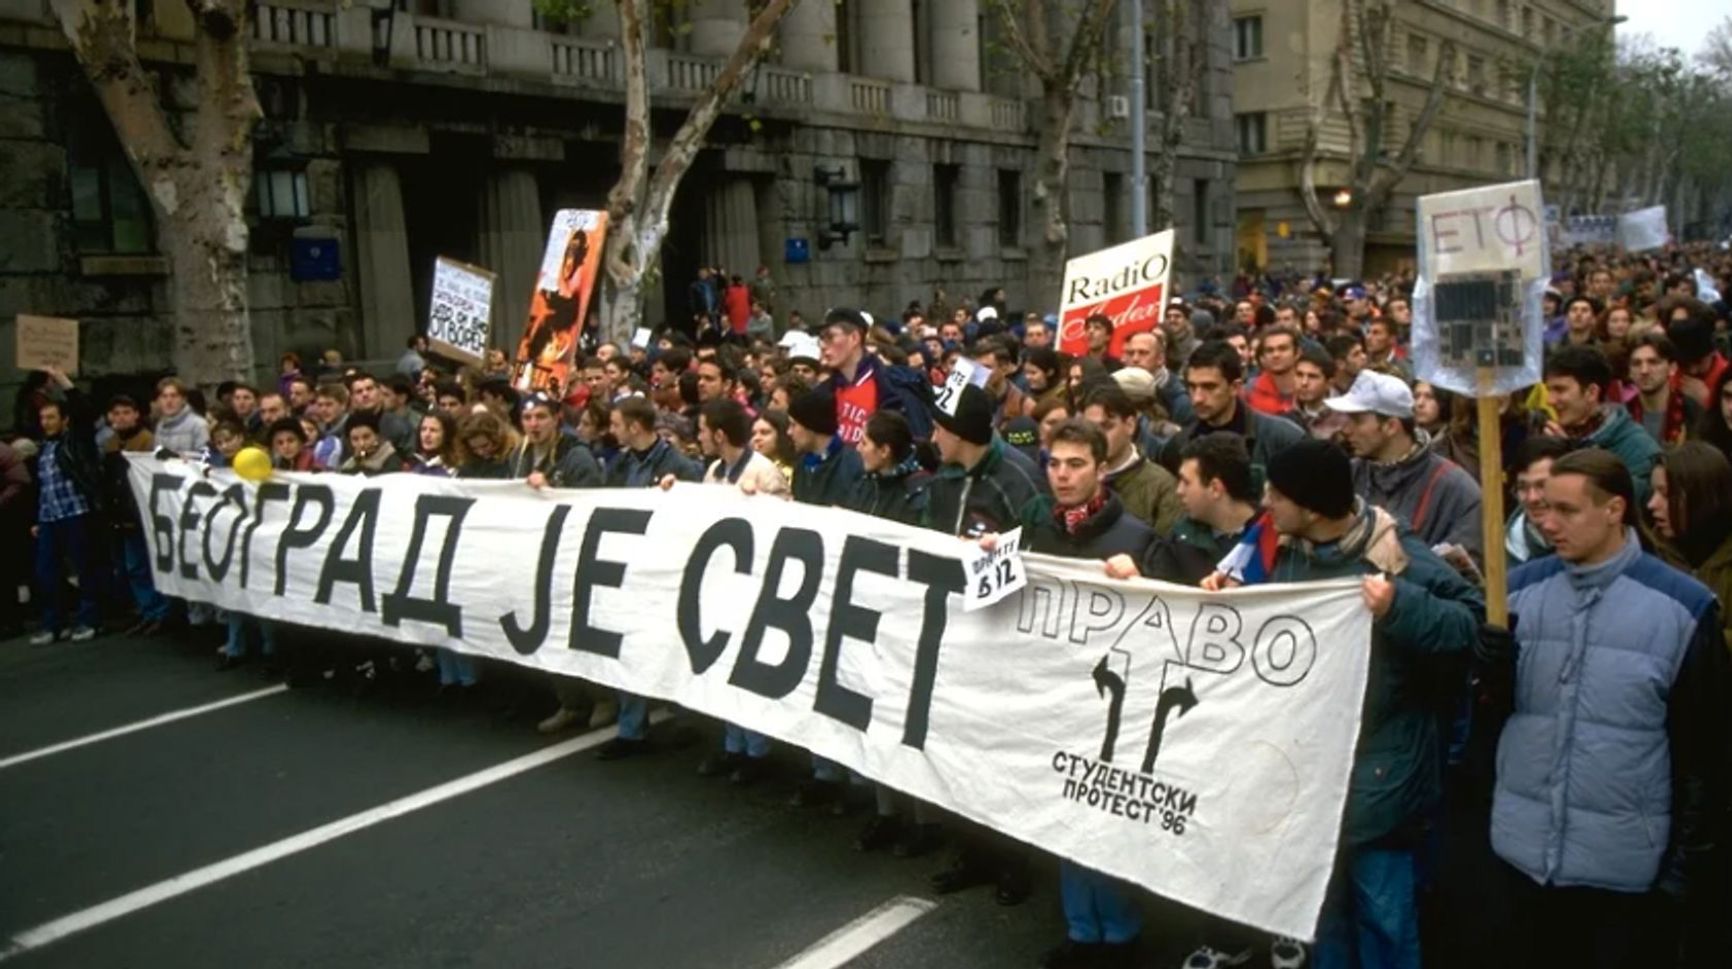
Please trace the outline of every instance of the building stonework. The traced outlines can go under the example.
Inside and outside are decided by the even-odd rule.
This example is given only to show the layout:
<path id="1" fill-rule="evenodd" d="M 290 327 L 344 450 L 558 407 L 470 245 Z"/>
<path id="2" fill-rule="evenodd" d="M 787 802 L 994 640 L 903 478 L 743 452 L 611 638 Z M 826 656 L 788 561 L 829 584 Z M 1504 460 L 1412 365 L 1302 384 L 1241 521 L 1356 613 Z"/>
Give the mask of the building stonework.
<path id="1" fill-rule="evenodd" d="M 256 132 L 249 298 L 262 379 L 290 349 L 308 359 L 329 346 L 356 360 L 394 359 L 425 311 L 435 256 L 449 255 L 496 271 L 495 344 L 509 346 L 521 330 L 549 219 L 558 207 L 602 207 L 618 172 L 618 144 L 624 121 L 618 27 L 608 7 L 579 25 L 546 25 L 527 0 L 402 0 L 385 33 L 365 5 L 322 0 L 261 0 L 253 27 L 252 64 L 264 117 Z M 974 0 L 807 0 L 783 21 L 775 49 L 730 102 L 681 188 L 648 311 L 652 324 L 684 314 L 686 284 L 701 262 L 750 276 L 760 263 L 771 270 L 779 315 L 846 304 L 891 314 L 942 289 L 949 305 L 1002 285 L 1014 306 L 1054 310 L 1058 293 L 1029 292 L 1027 260 L 1038 230 L 1032 205 L 1037 87 L 1006 58 L 987 5 Z M 81 318 L 86 374 L 162 372 L 171 356 L 166 281 L 142 197 L 93 94 L 41 0 L 0 0 L 0 239 L 0 327 L 20 312 Z M 1234 222 L 1230 39 L 1223 0 L 1197 0 L 1213 9 L 1207 76 L 1174 173 L 1182 273 L 1191 281 L 1232 271 Z M 1125 84 L 1129 32 L 1118 22 L 1109 29 L 1107 99 L 1083 97 L 1071 156 L 1072 253 L 1086 252 L 1128 237 L 1129 125 L 1109 101 Z M 744 3 L 695 0 L 685 29 L 661 31 L 648 54 L 657 155 L 745 28 Z M 165 100 L 178 113 L 190 109 L 190 27 L 183 7 L 161 0 L 138 32 L 141 57 L 164 68 Z M 826 247 L 832 180 L 855 186 L 861 229 Z M 336 248 L 336 272 L 308 254 Z M 0 365 L 10 364 L 11 337 L 0 338 Z M 808 261 L 789 260 L 804 239 Z"/>
<path id="2" fill-rule="evenodd" d="M 1616 0 L 1400 0 L 1389 5 L 1394 18 L 1389 44 L 1388 118 L 1384 149 L 1398 153 L 1424 104 L 1445 38 L 1455 42 L 1455 65 L 1447 65 L 1443 105 L 1421 142 L 1419 159 L 1396 189 L 1381 221 L 1368 228 L 1365 272 L 1382 272 L 1416 260 L 1416 201 L 1419 196 L 1524 178 L 1527 81 L 1536 59 L 1593 29 L 1608 29 Z M 1329 261 L 1328 247 L 1310 221 L 1299 193 L 1301 156 L 1313 98 L 1322 97 L 1329 84 L 1329 57 L 1339 37 L 1343 0 L 1232 0 L 1235 132 L 1239 149 L 1237 263 L 1280 271 L 1314 272 Z M 1321 130 L 1316 185 L 1324 206 L 1348 181 L 1348 125 L 1333 104 Z M 1362 81 L 1355 98 L 1370 97 Z M 1543 172 L 1547 185 L 1555 172 Z"/>

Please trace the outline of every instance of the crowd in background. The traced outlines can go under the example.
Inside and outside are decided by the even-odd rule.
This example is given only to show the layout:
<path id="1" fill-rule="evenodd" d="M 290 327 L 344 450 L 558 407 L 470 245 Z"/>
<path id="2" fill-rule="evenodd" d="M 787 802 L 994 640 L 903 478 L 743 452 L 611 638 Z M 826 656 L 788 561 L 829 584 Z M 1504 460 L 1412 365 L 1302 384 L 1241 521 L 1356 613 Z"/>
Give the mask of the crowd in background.
<path id="1" fill-rule="evenodd" d="M 23 589 L 37 617 L 32 644 L 90 640 L 106 628 L 214 648 L 219 671 L 256 663 L 263 675 L 362 691 L 423 683 L 435 701 L 533 721 L 542 732 L 618 723 L 599 756 L 613 761 L 651 752 L 648 700 L 442 650 L 409 651 L 170 599 L 157 591 L 122 455 L 163 453 L 218 469 L 256 445 L 279 471 L 523 480 L 525 488 L 662 487 L 691 481 L 781 500 L 837 506 L 986 543 L 1020 525 L 1032 550 L 1101 561 L 1108 573 L 1216 587 L 1357 575 L 1377 624 L 1362 730 L 1333 886 L 1314 947 L 1178 910 L 1067 862 L 1060 875 L 1068 935 L 1048 966 L 1131 965 L 1146 911 L 1159 913 L 1146 934 L 1190 936 L 1188 966 L 1416 966 L 1422 958 L 1451 964 L 1672 965 L 1720 960 L 1728 767 L 1725 603 L 1732 594 L 1732 375 L 1727 364 L 1729 253 L 1694 245 L 1649 253 L 1569 251 L 1547 294 L 1544 381 L 1499 399 L 1500 447 L 1514 632 L 1484 626 L 1481 444 L 1473 401 L 1414 378 L 1410 273 L 1362 281 L 1253 276 L 1168 301 L 1161 325 L 1126 336 L 1100 315 L 1071 335 L 1044 311 L 1012 312 L 1000 288 L 972 300 L 915 302 L 890 315 L 832 308 L 811 324 L 779 308 L 766 270 L 750 281 L 705 268 L 689 289 L 691 315 L 638 346 L 591 342 L 562 394 L 519 394 L 498 351 L 479 368 L 447 365 L 418 336 L 388 374 L 285 353 L 273 384 L 225 383 L 210 395 L 168 376 L 144 395 L 91 400 L 63 373 L 35 373 L 18 394 L 16 431 L 0 447 L 0 538 L 33 554 L 0 558 L 0 638 L 25 632 Z M 793 802 L 838 813 L 871 804 L 859 848 L 917 858 L 952 840 L 957 860 L 933 879 L 942 893 L 988 884 L 1006 906 L 1029 896 L 1028 852 L 813 758 Z M 698 773 L 748 785 L 769 774 L 769 739 L 731 724 Z M 986 375 L 945 409 L 932 402 L 960 356 Z"/>

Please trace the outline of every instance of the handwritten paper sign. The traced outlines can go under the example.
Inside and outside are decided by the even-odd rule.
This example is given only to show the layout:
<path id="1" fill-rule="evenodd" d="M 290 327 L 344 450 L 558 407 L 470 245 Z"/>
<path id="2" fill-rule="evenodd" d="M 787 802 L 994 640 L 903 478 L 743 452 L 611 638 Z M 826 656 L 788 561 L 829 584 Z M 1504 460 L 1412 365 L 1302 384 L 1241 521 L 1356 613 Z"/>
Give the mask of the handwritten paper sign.
<path id="1" fill-rule="evenodd" d="M 963 390 L 969 383 L 983 388 L 990 376 L 989 372 L 969 359 L 959 356 L 954 362 L 945 383 L 939 388 L 935 398 L 936 405 L 945 415 L 954 416 Z"/>
<path id="2" fill-rule="evenodd" d="M 977 549 L 975 555 L 966 562 L 968 588 L 963 606 L 965 612 L 972 612 L 994 604 L 1027 585 L 1028 579 L 1021 557 L 1021 527 L 1000 534 L 993 551 Z"/>
<path id="3" fill-rule="evenodd" d="M 79 322 L 75 319 L 55 318 L 19 314 L 16 318 L 16 366 L 24 371 L 58 369 L 70 375 L 77 372 L 79 359 Z"/>
<path id="4" fill-rule="evenodd" d="M 491 306 L 495 275 L 491 272 L 441 255 L 436 262 L 427 332 L 430 346 L 433 352 L 478 366 L 484 363 L 488 345 Z"/>
<path id="5" fill-rule="evenodd" d="M 1516 269 L 1524 279 L 1542 275 L 1544 228 L 1539 182 L 1532 180 L 1420 197 L 1419 202 L 1420 229 L 1431 263 L 1433 280 L 1455 274 Z"/>

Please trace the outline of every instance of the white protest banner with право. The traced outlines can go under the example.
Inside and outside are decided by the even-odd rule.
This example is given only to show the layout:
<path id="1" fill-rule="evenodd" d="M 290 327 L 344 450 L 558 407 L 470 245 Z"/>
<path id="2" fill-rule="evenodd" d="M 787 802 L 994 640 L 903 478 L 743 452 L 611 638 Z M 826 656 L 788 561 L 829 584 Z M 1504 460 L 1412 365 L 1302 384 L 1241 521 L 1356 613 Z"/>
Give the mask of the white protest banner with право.
<path id="1" fill-rule="evenodd" d="M 436 261 L 427 333 L 431 350 L 446 357 L 477 366 L 484 365 L 488 344 L 490 317 L 495 276 L 489 271 L 441 255 Z"/>
<path id="2" fill-rule="evenodd" d="M 950 536 L 844 511 L 742 496 L 727 488 L 535 491 L 519 483 L 281 473 L 259 483 L 144 454 L 128 466 L 159 588 L 166 593 L 274 619 L 471 653 L 658 697 L 798 745 L 1003 833 L 1205 910 L 1276 933 L 1311 937 L 1331 872 L 1359 724 L 1372 625 L 1355 581 L 1260 587 L 1226 593 L 1104 578 L 1101 564 L 1024 555 L 1027 586 L 994 605 L 964 612 L 965 564 L 979 547 Z"/>
<path id="3" fill-rule="evenodd" d="M 1160 324 L 1167 300 L 1175 235 L 1171 229 L 1067 261 L 1061 299 L 1059 350 L 1077 357 L 1087 353 L 1086 318 L 1099 313 L 1113 320 L 1114 329 L 1108 355 L 1122 357 L 1124 342 L 1133 334 L 1151 331 Z"/>

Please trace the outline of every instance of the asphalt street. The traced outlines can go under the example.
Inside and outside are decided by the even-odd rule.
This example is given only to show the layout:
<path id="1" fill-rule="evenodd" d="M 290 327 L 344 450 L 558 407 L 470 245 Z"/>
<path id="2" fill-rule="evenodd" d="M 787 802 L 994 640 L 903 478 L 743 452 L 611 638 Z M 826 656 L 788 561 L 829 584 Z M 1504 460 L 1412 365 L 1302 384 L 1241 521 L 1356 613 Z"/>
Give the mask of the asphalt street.
<path id="1" fill-rule="evenodd" d="M 987 888 L 939 898 L 927 884 L 948 853 L 912 860 L 854 850 L 867 807 L 844 819 L 791 807 L 787 799 L 806 762 L 799 751 L 778 751 L 778 775 L 746 790 L 696 776 L 695 767 L 720 736 L 714 725 L 688 714 L 658 727 L 658 754 L 604 763 L 590 753 L 612 730 L 539 737 L 529 716 L 507 721 L 485 703 L 454 711 L 425 700 L 426 681 L 397 682 L 358 698 L 340 684 L 284 689 L 251 668 L 213 672 L 214 634 L 196 640 L 99 638 L 91 643 L 30 647 L 22 639 L 0 642 L 0 962 L 21 967 L 618 967 L 779 969 L 1032 966 L 1063 934 L 1052 861 L 1037 861 L 1035 895 L 1020 907 L 1000 908 Z M 1151 944 L 1148 965 L 1179 964 Z"/>

